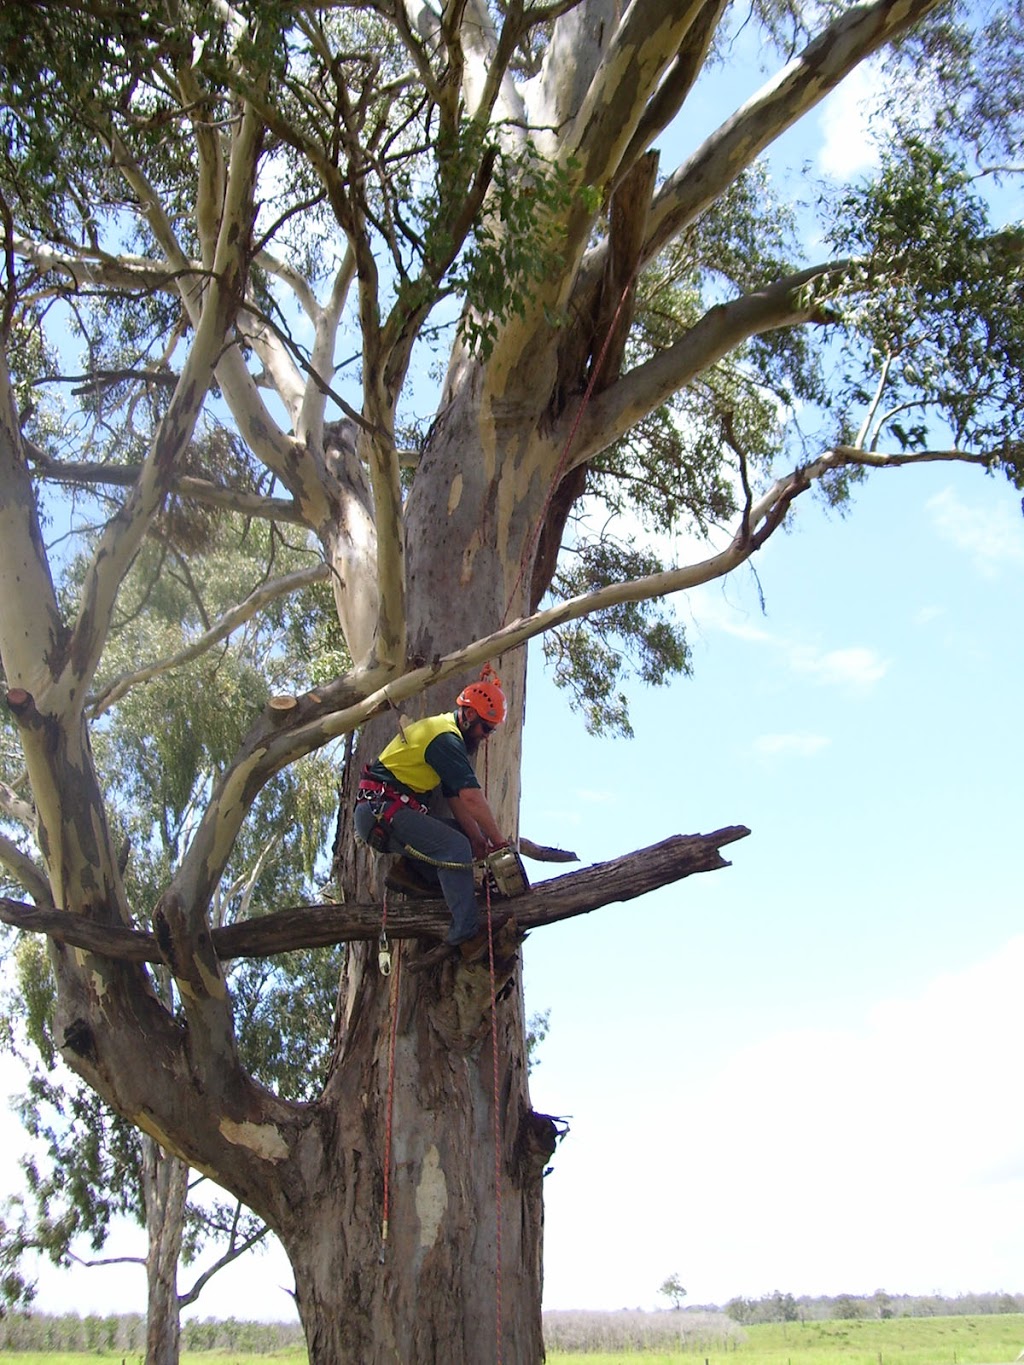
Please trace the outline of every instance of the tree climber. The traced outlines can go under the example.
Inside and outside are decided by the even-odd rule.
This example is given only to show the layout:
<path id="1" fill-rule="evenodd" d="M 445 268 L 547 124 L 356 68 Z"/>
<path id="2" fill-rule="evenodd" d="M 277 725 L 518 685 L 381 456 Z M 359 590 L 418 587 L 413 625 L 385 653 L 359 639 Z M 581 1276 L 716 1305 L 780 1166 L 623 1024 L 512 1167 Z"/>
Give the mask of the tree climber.
<path id="1" fill-rule="evenodd" d="M 439 885 L 452 917 L 445 948 L 457 947 L 468 962 L 483 954 L 487 940 L 476 897 L 472 861 L 511 842 L 500 832 L 470 760 L 505 717 L 506 704 L 499 680 L 488 665 L 477 682 L 469 683 L 456 698 L 456 710 L 403 725 L 400 733 L 362 773 L 354 816 L 355 834 L 377 853 L 401 853 L 385 879 L 390 888 L 422 895 L 436 894 Z M 440 789 L 455 820 L 430 815 L 425 802 Z"/>

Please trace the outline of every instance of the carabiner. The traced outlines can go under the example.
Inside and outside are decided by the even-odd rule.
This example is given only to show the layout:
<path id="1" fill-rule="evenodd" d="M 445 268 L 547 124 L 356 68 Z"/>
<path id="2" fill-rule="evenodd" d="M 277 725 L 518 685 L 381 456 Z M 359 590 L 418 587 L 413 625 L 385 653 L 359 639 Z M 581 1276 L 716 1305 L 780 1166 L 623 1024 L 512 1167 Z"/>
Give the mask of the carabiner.
<path id="1" fill-rule="evenodd" d="M 378 947 L 378 966 L 380 973 L 383 977 L 388 977 L 391 973 L 392 966 L 390 946 L 387 937 L 386 932 L 382 930 L 379 938 Z"/>

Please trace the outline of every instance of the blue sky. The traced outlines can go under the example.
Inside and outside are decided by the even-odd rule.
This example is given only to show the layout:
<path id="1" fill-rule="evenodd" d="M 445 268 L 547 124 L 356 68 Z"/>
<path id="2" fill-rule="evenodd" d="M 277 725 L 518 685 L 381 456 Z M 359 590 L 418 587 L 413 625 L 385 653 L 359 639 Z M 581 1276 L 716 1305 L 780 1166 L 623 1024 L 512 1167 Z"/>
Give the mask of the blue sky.
<path id="1" fill-rule="evenodd" d="M 550 1009 L 550 1028 L 532 1084 L 535 1107 L 570 1121 L 546 1185 L 546 1306 L 554 1307 L 656 1306 L 664 1277 L 678 1271 L 692 1303 L 771 1293 L 1023 1291 L 1024 1150 L 1018 991 L 1024 970 L 1024 897 L 1020 889 L 1023 745 L 1018 720 L 1024 611 L 1024 531 L 1019 494 L 975 470 L 940 466 L 873 474 L 844 520 L 805 499 L 791 532 L 778 534 L 755 562 L 766 611 L 750 569 L 677 601 L 694 649 L 694 678 L 633 694 L 634 741 L 592 739 L 538 668 L 530 674 L 521 831 L 536 841 L 573 847 L 588 864 L 679 834 L 744 823 L 753 833 L 726 851 L 734 866 L 533 934 L 524 947 L 527 1010 Z M 288 1265 L 272 1253 L 226 1273 L 198 1304 L 198 1314 L 290 1317 Z M 143 1271 L 114 1268 L 43 1276 L 40 1308 L 137 1309 L 144 1301 Z M 863 165 L 868 150 L 845 91 L 813 118 L 789 154 L 844 173 Z M 21 1145 L 17 1122 L 0 1114 L 6 1151 Z"/>
<path id="2" fill-rule="evenodd" d="M 1020 856 L 1022 742 L 1013 716 L 1021 677 L 1024 531 L 1013 490 L 974 472 L 944 469 L 875 475 L 845 522 L 808 507 L 795 531 L 769 545 L 757 566 L 767 611 L 744 576 L 693 598 L 695 677 L 636 699 L 633 744 L 588 740 L 558 714 L 563 702 L 536 685 L 530 695 L 523 828 L 534 839 L 571 844 L 589 862 L 671 835 L 746 823 L 753 833 L 727 851 L 733 866 L 534 936 L 526 948 L 527 1006 L 551 1009 L 551 1028 L 532 1087 L 537 1108 L 570 1116 L 572 1127 L 547 1182 L 547 1306 L 650 1306 L 664 1277 L 677 1270 L 695 1302 L 766 1293 L 921 1292 L 1024 1287 L 1016 1227 L 1024 1207 L 1016 986 L 1024 961 Z M 564 786 L 544 780 L 547 755 L 557 751 Z M 668 767 L 678 774 L 667 792 L 654 778 Z"/>

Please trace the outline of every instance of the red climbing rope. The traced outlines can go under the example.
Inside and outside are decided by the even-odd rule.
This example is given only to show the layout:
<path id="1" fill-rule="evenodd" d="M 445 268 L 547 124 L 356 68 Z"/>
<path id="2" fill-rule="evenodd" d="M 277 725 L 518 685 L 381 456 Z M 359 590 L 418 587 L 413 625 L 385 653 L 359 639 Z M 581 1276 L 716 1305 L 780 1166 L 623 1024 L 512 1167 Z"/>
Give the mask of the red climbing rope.
<path id="1" fill-rule="evenodd" d="M 502 1185 L 501 1130 L 499 1107 L 499 1055 L 496 986 L 495 951 L 490 886 L 489 879 L 486 884 L 488 950 L 490 981 L 493 1089 L 493 1118 L 495 1161 L 496 1249 L 496 1365 L 502 1365 L 502 1210 L 501 1189 Z"/>
<path id="2" fill-rule="evenodd" d="M 502 1365 L 502 1197 L 501 1127 L 499 1108 L 499 1056 L 495 951 L 490 876 L 484 876 L 486 909 L 491 1016 L 493 1115 L 492 1119 L 494 1143 L 495 1179 L 496 1272 L 496 1365 Z M 483 785 L 485 794 L 489 787 L 489 752 L 484 748 L 484 778 Z"/>

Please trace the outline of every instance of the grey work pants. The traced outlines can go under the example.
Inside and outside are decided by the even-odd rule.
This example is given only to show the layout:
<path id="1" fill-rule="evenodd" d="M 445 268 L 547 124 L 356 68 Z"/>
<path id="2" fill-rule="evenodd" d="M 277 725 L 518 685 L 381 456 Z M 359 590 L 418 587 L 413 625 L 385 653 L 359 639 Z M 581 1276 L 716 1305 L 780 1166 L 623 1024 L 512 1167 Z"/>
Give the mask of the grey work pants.
<path id="1" fill-rule="evenodd" d="M 468 838 L 460 829 L 424 812 L 403 808 L 396 811 L 390 823 L 388 851 L 409 856 L 418 871 L 429 881 L 437 882 L 452 916 L 447 942 L 457 944 L 473 937 L 480 930 L 480 919 L 472 869 L 472 851 Z M 357 835 L 365 842 L 375 819 L 371 803 L 362 800 L 356 804 L 354 823 Z M 416 857 L 416 852 L 441 863 L 462 864 L 457 867 L 436 867 Z"/>

